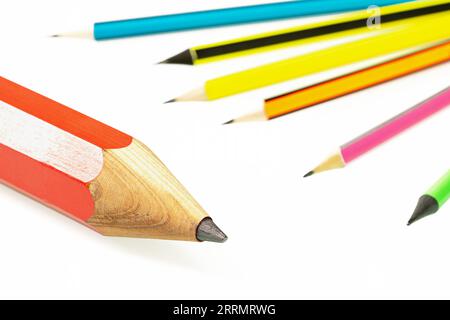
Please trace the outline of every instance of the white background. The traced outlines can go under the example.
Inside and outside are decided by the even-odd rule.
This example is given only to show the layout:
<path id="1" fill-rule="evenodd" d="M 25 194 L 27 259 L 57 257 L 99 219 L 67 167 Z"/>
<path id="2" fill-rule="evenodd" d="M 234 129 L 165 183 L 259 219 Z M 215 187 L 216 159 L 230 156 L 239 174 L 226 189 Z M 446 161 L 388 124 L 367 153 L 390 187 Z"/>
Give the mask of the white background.
<path id="1" fill-rule="evenodd" d="M 104 0 L 50 1 L 0 0 L 0 75 L 22 84 L 132 135 L 147 143 L 191 192 L 230 237 L 226 244 L 197 243 L 111 238 L 103 237 L 5 186 L 0 185 L 1 230 L 0 235 L 0 298 L 143 298 L 148 299 L 289 298 L 450 298 L 450 206 L 410 227 L 406 223 L 420 195 L 447 170 L 450 163 L 450 149 L 448 145 L 450 110 L 446 110 L 341 170 L 303 179 L 302 175 L 343 143 L 449 85 L 450 64 L 444 65 L 268 122 L 221 126 L 223 122 L 259 107 L 263 99 L 304 85 L 318 79 L 308 77 L 210 103 L 185 103 L 166 105 L 161 103 L 199 85 L 206 79 L 315 49 L 312 45 L 196 67 L 154 64 L 191 46 L 315 20 L 310 18 L 150 36 L 104 42 L 82 39 L 48 38 L 52 33 L 87 29 L 96 21 L 171 13 L 256 3 L 261 1 L 210 1 L 195 0 L 133 1 Z"/>

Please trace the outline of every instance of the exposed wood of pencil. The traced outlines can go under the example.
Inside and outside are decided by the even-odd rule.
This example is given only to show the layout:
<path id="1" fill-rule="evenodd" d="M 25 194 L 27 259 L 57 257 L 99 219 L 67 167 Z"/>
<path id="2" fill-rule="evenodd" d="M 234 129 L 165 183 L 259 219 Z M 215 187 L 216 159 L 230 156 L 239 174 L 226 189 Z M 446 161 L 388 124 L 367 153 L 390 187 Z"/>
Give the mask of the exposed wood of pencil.
<path id="1" fill-rule="evenodd" d="M 93 39 L 93 32 L 87 31 L 76 31 L 74 32 L 67 32 L 55 34 L 51 35 L 51 37 L 56 38 L 62 37 L 67 38 L 72 38 L 89 39 Z"/>
<path id="2" fill-rule="evenodd" d="M 187 101 L 185 102 L 194 101 L 204 101 L 208 100 L 208 98 L 204 87 L 199 87 L 171 100 L 170 100 L 165 103 L 180 102 Z"/>
<path id="3" fill-rule="evenodd" d="M 200 206 L 154 154 L 151 150 L 137 140 L 133 140 L 132 144 L 126 148 L 105 150 L 104 155 L 104 166 L 101 173 L 89 186 L 95 202 L 95 213 L 87 222 L 104 235 L 133 237 L 158 238 L 196 241 L 196 230 L 201 221 L 209 216 Z"/>
<path id="4" fill-rule="evenodd" d="M 305 174 L 304 177 L 308 177 L 314 174 L 316 174 L 325 171 L 342 168 L 345 167 L 345 162 L 340 151 L 329 157 L 317 166 L 312 170 Z"/>
<path id="5" fill-rule="evenodd" d="M 263 110 L 260 110 L 247 114 L 241 116 L 228 121 L 222 124 L 232 124 L 244 122 L 251 122 L 268 120 L 267 116 Z"/>

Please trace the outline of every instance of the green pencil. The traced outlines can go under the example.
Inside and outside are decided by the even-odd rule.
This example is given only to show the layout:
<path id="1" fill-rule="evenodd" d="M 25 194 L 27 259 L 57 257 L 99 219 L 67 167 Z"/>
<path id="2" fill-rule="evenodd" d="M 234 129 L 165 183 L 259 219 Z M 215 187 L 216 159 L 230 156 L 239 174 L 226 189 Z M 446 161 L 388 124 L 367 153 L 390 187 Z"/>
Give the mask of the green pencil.
<path id="1" fill-rule="evenodd" d="M 413 214 L 408 222 L 408 226 L 409 225 L 420 219 L 437 212 L 444 204 L 450 197 L 450 170 L 439 180 L 423 195 L 420 198 Z"/>

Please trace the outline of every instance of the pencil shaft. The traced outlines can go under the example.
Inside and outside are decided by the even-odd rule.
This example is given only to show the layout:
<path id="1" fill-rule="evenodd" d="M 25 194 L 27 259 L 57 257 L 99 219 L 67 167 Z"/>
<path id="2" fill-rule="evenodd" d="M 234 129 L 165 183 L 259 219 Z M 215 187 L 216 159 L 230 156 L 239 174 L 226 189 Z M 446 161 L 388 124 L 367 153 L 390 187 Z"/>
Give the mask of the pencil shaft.
<path id="1" fill-rule="evenodd" d="M 130 136 L 98 121 L 86 116 L 79 112 L 15 83 L 0 76 L 0 100 L 31 115 L 51 124 L 102 148 L 108 149 L 111 148 L 118 148 L 126 146 L 130 144 L 132 139 Z"/>
<path id="2" fill-rule="evenodd" d="M 437 200 L 439 207 L 440 207 L 446 203 L 450 198 L 450 169 L 446 174 L 439 179 L 426 193 L 427 195 L 431 196 L 435 199 Z"/>
<path id="3" fill-rule="evenodd" d="M 0 140 L 0 182 L 20 191 L 33 198 L 83 224 L 93 213 L 94 207 L 90 194 L 86 188 L 84 183 L 65 174 L 46 164 L 36 160 L 28 156 L 5 145 Z"/>
<path id="4" fill-rule="evenodd" d="M 203 11 L 168 15 L 126 20 L 96 23 L 94 26 L 94 37 L 98 40 L 108 39 L 174 31 L 211 27 L 236 24 L 305 16 L 355 10 L 366 8 L 371 5 L 376 5 L 380 6 L 411 1 L 411 0 L 317 0 L 313 1 L 290 1 L 249 6 Z"/>
<path id="5" fill-rule="evenodd" d="M 84 140 L 58 128 L 50 125 L 46 122 L 36 117 L 31 116 L 23 111 L 0 100 L 0 142 L 5 145 L 32 158 L 44 163 L 81 181 L 87 183 L 95 179 L 102 169 L 102 149 Z M 37 143 L 41 141 L 47 141 L 50 143 Z"/>
<path id="6" fill-rule="evenodd" d="M 265 100 L 264 107 L 264 112 L 268 120 L 321 103 L 367 88 L 407 75 L 444 62 L 450 60 L 450 41 L 442 44 L 404 56 L 361 70 L 336 78 L 332 79 L 304 88 L 275 97 Z"/>
<path id="7" fill-rule="evenodd" d="M 398 29 L 385 31 L 379 35 L 326 49 L 316 52 L 269 64 L 232 74 L 209 80 L 205 84 L 205 91 L 209 100 L 217 99 L 250 90 L 308 75 L 356 62 L 422 45 L 444 40 L 450 37 L 450 21 L 448 13 L 441 13 L 424 17 L 411 19 L 409 23 Z"/>
<path id="8" fill-rule="evenodd" d="M 303 44 L 314 41 L 327 40 L 362 33 L 369 32 L 377 29 L 368 27 L 371 18 L 378 23 L 384 24 L 394 22 L 400 23 L 401 20 L 444 11 L 450 9 L 450 2 L 447 0 L 435 0 L 433 1 L 417 1 L 383 7 L 379 8 L 377 13 L 379 20 L 375 20 L 374 12 L 371 10 L 365 10 L 351 13 L 339 18 L 328 20 L 324 22 L 309 24 L 303 26 L 279 30 L 210 44 L 197 46 L 190 49 L 190 54 L 182 56 L 184 60 L 188 59 L 195 64 L 213 62 L 219 60 L 278 49 L 295 45 Z"/>
<path id="9" fill-rule="evenodd" d="M 400 114 L 341 147 L 341 154 L 346 164 L 352 161 L 395 136 L 428 118 L 432 115 L 442 110 L 450 105 L 450 87 L 449 87 L 423 102 L 407 110 Z"/>

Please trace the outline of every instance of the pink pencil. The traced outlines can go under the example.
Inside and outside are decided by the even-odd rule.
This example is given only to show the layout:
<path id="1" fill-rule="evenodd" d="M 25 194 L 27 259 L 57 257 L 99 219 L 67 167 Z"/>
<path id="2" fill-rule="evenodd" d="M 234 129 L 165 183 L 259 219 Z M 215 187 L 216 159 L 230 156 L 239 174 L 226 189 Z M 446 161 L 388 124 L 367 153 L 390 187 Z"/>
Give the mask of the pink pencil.
<path id="1" fill-rule="evenodd" d="M 345 144 L 339 148 L 339 151 L 331 156 L 314 169 L 306 174 L 305 177 L 310 176 L 316 173 L 332 169 L 343 168 L 349 163 L 388 140 L 445 108 L 450 105 L 450 86 L 423 102 L 407 110 L 367 132 L 355 139 Z"/>

